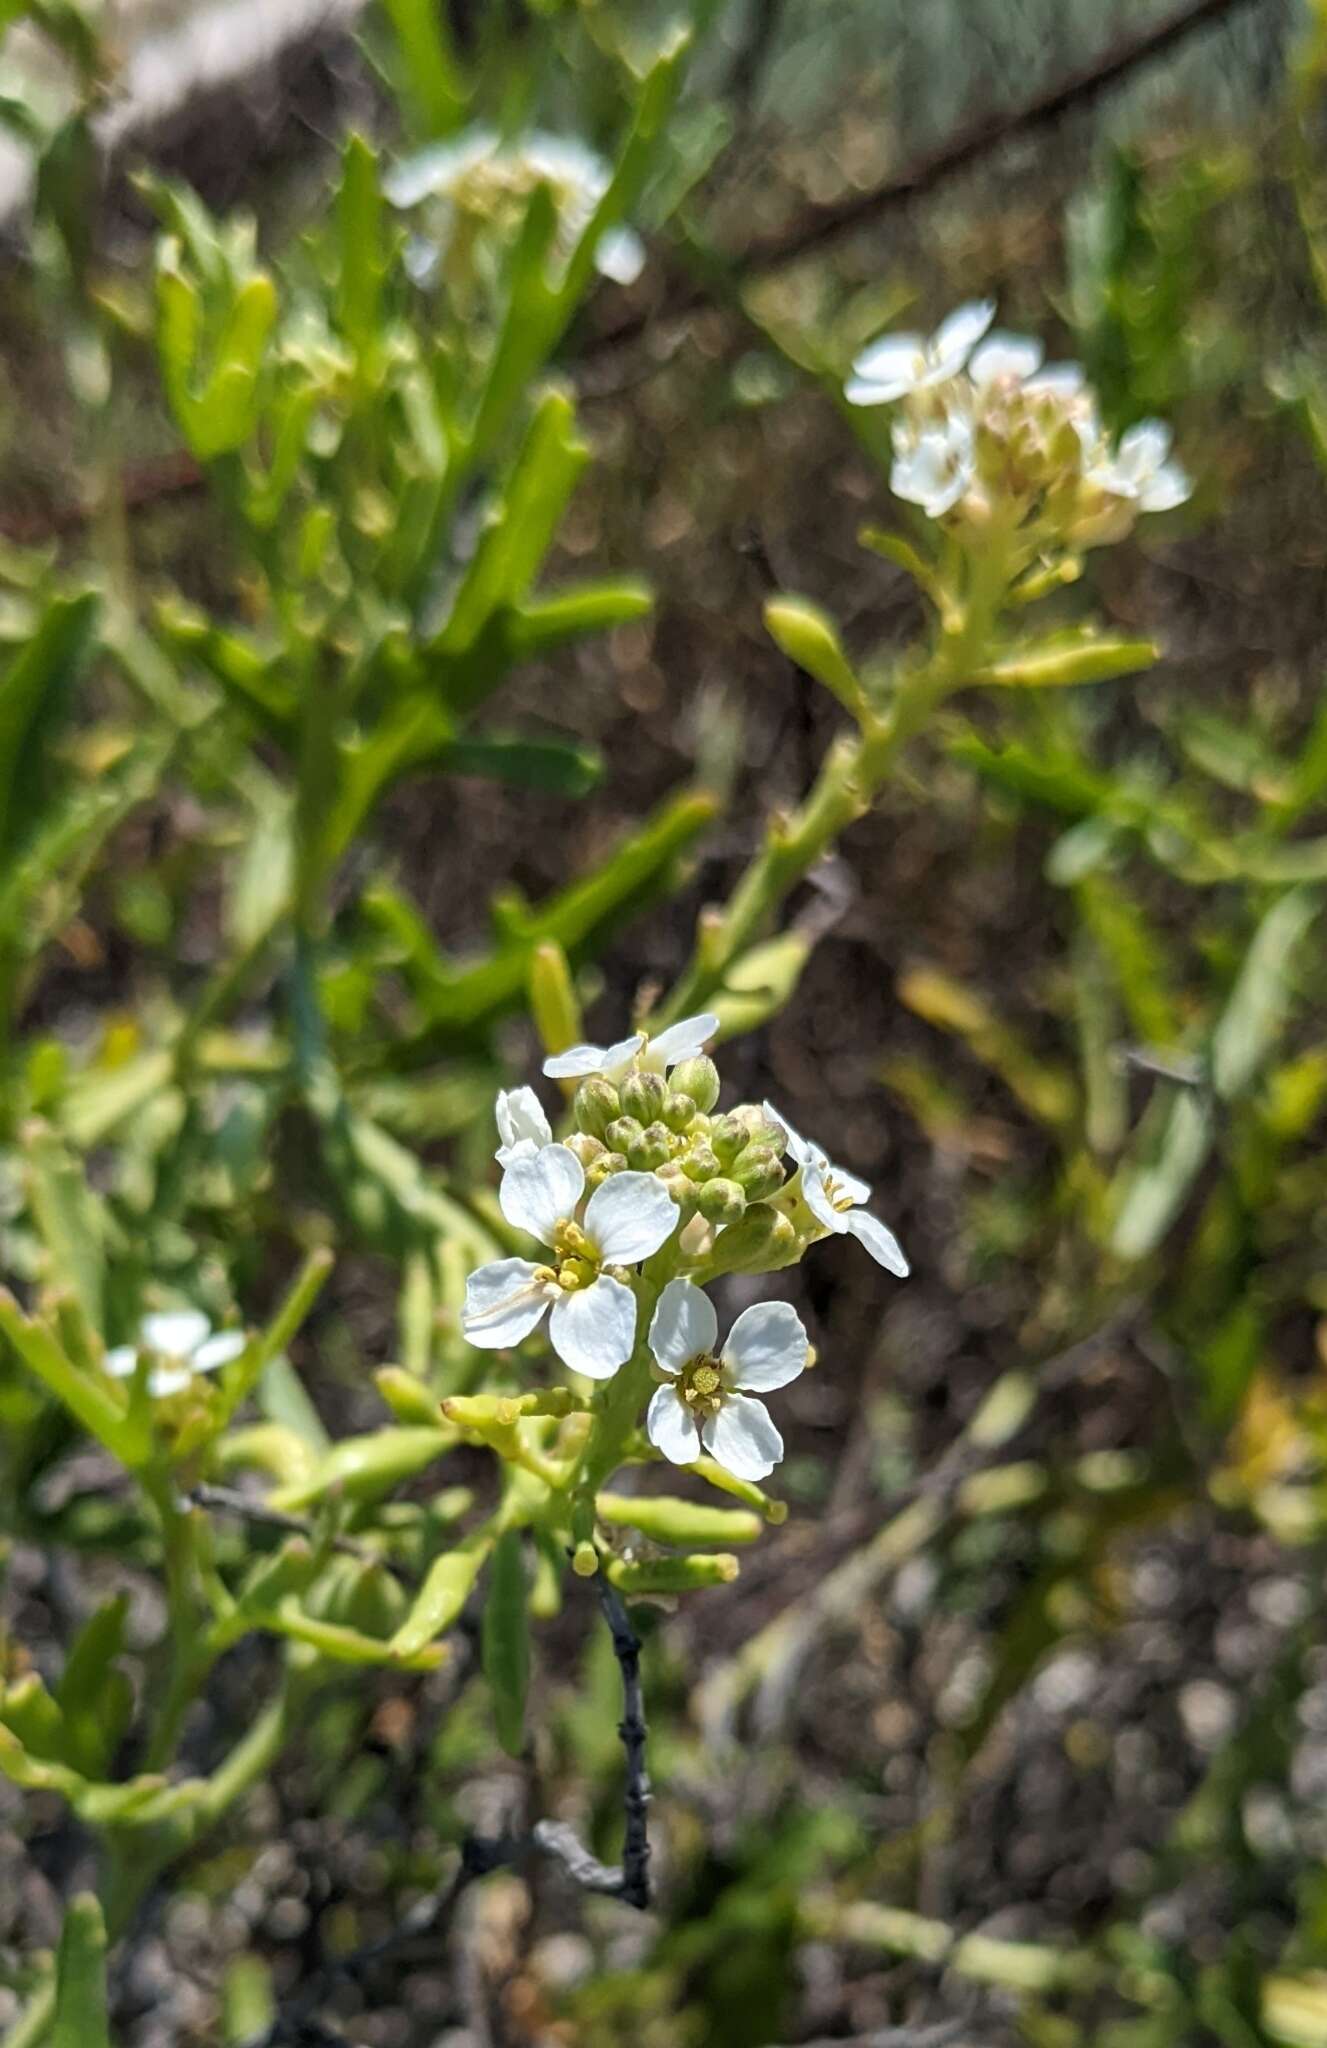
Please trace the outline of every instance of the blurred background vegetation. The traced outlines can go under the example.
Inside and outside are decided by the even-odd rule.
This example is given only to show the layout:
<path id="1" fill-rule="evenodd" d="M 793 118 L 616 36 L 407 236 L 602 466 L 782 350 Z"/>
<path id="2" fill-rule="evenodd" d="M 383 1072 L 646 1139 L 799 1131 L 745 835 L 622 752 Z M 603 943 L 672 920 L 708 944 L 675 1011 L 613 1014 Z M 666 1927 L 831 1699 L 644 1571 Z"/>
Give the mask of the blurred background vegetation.
<path id="1" fill-rule="evenodd" d="M 310 294 L 366 229 L 343 211 L 351 130 L 392 162 L 431 132 L 429 75 L 410 56 L 411 9 L 49 4 L 5 41 L 0 411 L 0 641 L 15 664 L 45 631 L 71 690 L 27 729 L 0 706 L 1 1267 L 10 1283 L 42 1280 L 60 1177 L 31 1158 L 33 1117 L 108 1209 L 111 1338 L 157 1276 L 260 1316 L 310 1247 L 335 1243 L 337 1269 L 294 1346 L 295 1389 L 334 1437 L 381 1419 L 367 1368 L 398 1356 L 465 1383 L 432 1249 L 453 1188 L 489 1180 L 491 1089 L 536 1061 L 525 1005 L 532 948 L 552 937 L 570 954 L 597 1037 L 683 968 L 700 908 L 725 897 L 769 815 L 802 795 L 842 714 L 768 639 L 761 608 L 777 589 L 813 597 L 869 668 L 917 630 L 912 585 L 856 535 L 890 516 L 879 421 L 838 401 L 851 355 L 886 323 L 927 326 L 962 298 L 996 296 L 1001 320 L 1086 363 L 1113 427 L 1162 412 L 1198 488 L 1189 507 L 1089 564 L 1090 598 L 1112 627 L 1163 646 L 1144 679 L 955 703 L 792 906 L 798 954 L 772 993 L 758 976 L 724 1072 L 873 1182 L 915 1268 L 902 1289 L 837 1243 L 792 1282 L 821 1361 L 787 1396 L 786 1524 L 767 1530 L 735 1583 L 648 1610 L 656 1909 L 584 1900 L 549 1870 L 503 1873 L 471 1891 L 450 1935 L 343 1985 L 312 2042 L 743 2048 L 874 2037 L 1064 2048 L 1327 2043 L 1327 1666 L 1322 1583 L 1327 1551 L 1327 1032 L 1320 909 L 1327 876 L 1327 304 L 1326 14 L 1293 0 L 1155 5 L 1138 0 L 760 0 L 694 6 L 689 70 L 630 212 L 649 254 L 634 284 L 599 283 L 549 339 L 591 457 L 550 526 L 547 582 L 595 590 L 574 645 L 547 619 L 506 649 L 498 728 L 439 733 L 389 763 L 324 860 L 319 999 L 344 1096 L 284 1095 L 277 1041 L 302 1015 L 269 940 L 289 862 L 286 676 L 263 640 L 284 588 L 237 540 L 225 457 L 161 395 L 152 244 L 164 219 L 200 292 L 221 241 L 180 214 L 182 180 L 220 217 L 252 213 L 260 258 Z M 138 2048 L 259 2038 L 279 1994 L 395 1926 L 465 1828 L 539 1804 L 613 1847 L 618 1795 L 616 1668 L 582 1604 L 542 1620 L 529 1761 L 502 1759 L 465 1661 L 427 1676 L 344 1671 L 265 1784 L 145 1898 L 111 1971 L 115 2039 Z M 0 1546 L 5 1657 L 53 1675 L 95 1602 L 127 1592 L 130 1652 L 151 1644 L 161 1617 L 101 1467 L 0 1359 Z M 487 119 L 578 136 L 614 157 L 633 90 L 675 11 L 627 0 L 456 0 L 444 12 Z M 68 1897 L 90 1880 L 89 1837 L 53 1794 L 0 1784 L 0 2025 L 17 2019 Z M 206 1770 L 249 1716 L 274 1651 L 255 1639 L 220 1663 L 185 1754 Z M 348 525 L 376 550 L 418 475 L 375 470 Z M 445 1482 L 483 1488 L 485 1461 L 458 1449 Z"/>

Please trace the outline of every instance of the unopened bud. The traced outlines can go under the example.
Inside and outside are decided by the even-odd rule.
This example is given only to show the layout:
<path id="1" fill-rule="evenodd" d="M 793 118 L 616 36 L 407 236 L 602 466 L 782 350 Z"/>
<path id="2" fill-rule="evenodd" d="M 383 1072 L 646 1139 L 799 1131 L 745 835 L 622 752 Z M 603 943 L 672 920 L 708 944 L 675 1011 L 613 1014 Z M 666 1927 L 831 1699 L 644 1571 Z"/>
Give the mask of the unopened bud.
<path id="1" fill-rule="evenodd" d="M 737 1115 L 729 1114 L 713 1120 L 709 1134 L 709 1142 L 723 1165 L 728 1166 L 751 1142 L 750 1134 L 745 1123 Z"/>
<path id="2" fill-rule="evenodd" d="M 688 1131 L 697 1113 L 697 1106 L 691 1097 L 670 1091 L 666 1097 L 659 1115 L 661 1119 L 670 1130 L 679 1135 Z"/>
<path id="3" fill-rule="evenodd" d="M 705 1055 L 700 1055 L 681 1062 L 671 1073 L 671 1087 L 674 1092 L 689 1097 L 700 1111 L 707 1112 L 715 1106 L 720 1090 L 720 1077 L 714 1062 Z"/>
<path id="4" fill-rule="evenodd" d="M 595 1160 L 604 1154 L 607 1148 L 600 1139 L 582 1131 L 577 1131 L 569 1136 L 564 1142 L 587 1171 Z"/>
<path id="5" fill-rule="evenodd" d="M 627 1154 L 632 1146 L 639 1141 L 643 1134 L 640 1122 L 631 1115 L 620 1115 L 607 1125 L 603 1134 L 606 1142 L 611 1150 Z"/>
<path id="6" fill-rule="evenodd" d="M 630 1074 L 622 1084 L 620 1096 L 623 1111 L 644 1126 L 660 1118 L 668 1090 L 662 1076 L 656 1073 L 636 1071 Z"/>
<path id="7" fill-rule="evenodd" d="M 672 1139 L 667 1127 L 661 1122 L 654 1122 L 643 1131 L 635 1143 L 628 1147 L 628 1157 L 632 1169 L 650 1171 L 666 1163 L 672 1155 Z"/>
<path id="8" fill-rule="evenodd" d="M 787 1146 L 787 1134 L 783 1127 L 766 1117 L 763 1111 L 750 1108 L 745 1113 L 748 1145 L 766 1147 L 773 1151 L 776 1156 L 782 1156 Z"/>
<path id="9" fill-rule="evenodd" d="M 795 1259 L 800 1241 L 796 1230 L 788 1217 L 764 1204 L 748 1206 L 744 1215 L 717 1238 L 709 1268 L 711 1278 L 723 1273 L 761 1273 L 780 1269 Z"/>
<path id="10" fill-rule="evenodd" d="M 709 1181 L 720 1173 L 720 1163 L 709 1144 L 702 1141 L 691 1148 L 682 1160 L 683 1170 L 692 1181 L 699 1182 Z"/>
<path id="11" fill-rule="evenodd" d="M 574 1116 L 579 1129 L 593 1136 L 602 1137 L 607 1126 L 620 1112 L 618 1093 L 611 1084 L 601 1076 L 593 1076 L 581 1084 L 574 1099 Z"/>
<path id="12" fill-rule="evenodd" d="M 611 1175 L 624 1171 L 628 1166 L 628 1159 L 619 1152 L 610 1151 L 603 1153 L 593 1161 L 586 1173 L 587 1186 L 592 1189 L 598 1186 Z"/>
<path id="13" fill-rule="evenodd" d="M 732 1225 L 743 1216 L 746 1206 L 746 1196 L 735 1180 L 721 1177 L 710 1180 L 697 1190 L 696 1203 L 699 1214 L 712 1224 Z"/>
<path id="14" fill-rule="evenodd" d="M 732 1179 L 740 1186 L 749 1201 L 762 1201 L 775 1194 L 784 1182 L 784 1170 L 774 1149 L 764 1145 L 751 1145 L 741 1153 L 731 1168 Z"/>

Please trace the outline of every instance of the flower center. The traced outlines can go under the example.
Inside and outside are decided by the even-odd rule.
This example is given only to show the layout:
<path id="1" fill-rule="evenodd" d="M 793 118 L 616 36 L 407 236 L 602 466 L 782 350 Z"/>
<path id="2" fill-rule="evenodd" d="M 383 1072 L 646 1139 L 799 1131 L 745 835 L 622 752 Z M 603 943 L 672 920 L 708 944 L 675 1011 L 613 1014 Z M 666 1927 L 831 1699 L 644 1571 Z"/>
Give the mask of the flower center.
<path id="1" fill-rule="evenodd" d="M 722 1391 L 722 1371 L 718 1360 L 708 1353 L 702 1353 L 692 1358 L 683 1369 L 677 1387 L 679 1397 L 692 1413 L 699 1417 L 707 1417 L 717 1413 L 721 1405 Z"/>
<path id="2" fill-rule="evenodd" d="M 837 1213 L 843 1213 L 855 1206 L 851 1196 L 844 1191 L 830 1169 L 828 1161 L 822 1157 L 819 1162 L 821 1183 L 824 1191 L 831 1205 Z"/>
<path id="3" fill-rule="evenodd" d="M 594 1243 L 573 1219 L 561 1219 L 555 1227 L 552 1240 L 554 1262 L 538 1270 L 537 1279 L 541 1284 L 555 1288 L 560 1292 L 574 1292 L 588 1287 L 599 1276 L 600 1254 Z"/>

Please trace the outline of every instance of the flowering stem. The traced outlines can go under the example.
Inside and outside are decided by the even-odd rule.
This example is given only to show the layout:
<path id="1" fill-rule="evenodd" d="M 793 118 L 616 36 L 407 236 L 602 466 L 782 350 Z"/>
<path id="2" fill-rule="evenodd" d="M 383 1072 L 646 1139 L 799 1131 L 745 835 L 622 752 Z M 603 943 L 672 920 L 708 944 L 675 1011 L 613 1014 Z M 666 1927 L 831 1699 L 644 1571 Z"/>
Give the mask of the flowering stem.
<path id="1" fill-rule="evenodd" d="M 596 1400 L 594 1419 L 571 1485 L 574 1533 L 588 1535 L 593 1519 L 595 1495 L 621 1463 L 629 1440 L 653 1388 L 652 1359 L 647 1333 L 663 1280 L 642 1274 L 638 1294 L 638 1330 L 641 1334 L 631 1358 L 601 1389 Z"/>
<path id="2" fill-rule="evenodd" d="M 725 909 L 704 913 L 697 944 L 686 970 L 650 1021 L 655 1031 L 700 1007 L 722 988 L 733 964 L 756 938 L 769 915 L 849 825 L 865 814 L 893 769 L 899 752 L 927 721 L 937 704 L 979 665 L 1014 568 L 1014 535 L 992 526 L 977 559 L 963 601 L 948 618 L 926 661 L 902 673 L 893 701 L 885 714 L 866 712 L 857 736 L 840 738 L 833 744 L 805 801 L 791 817 L 770 820 L 763 845 L 744 873 Z"/>

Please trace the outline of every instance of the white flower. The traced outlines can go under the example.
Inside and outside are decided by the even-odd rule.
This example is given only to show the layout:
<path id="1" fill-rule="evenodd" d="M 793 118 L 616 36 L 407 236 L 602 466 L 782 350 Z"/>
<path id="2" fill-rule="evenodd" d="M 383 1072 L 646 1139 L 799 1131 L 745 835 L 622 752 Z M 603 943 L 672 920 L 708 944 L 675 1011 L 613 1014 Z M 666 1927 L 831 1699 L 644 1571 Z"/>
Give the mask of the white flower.
<path id="1" fill-rule="evenodd" d="M 1171 431 L 1162 420 L 1147 419 L 1124 432 L 1113 458 L 1097 464 L 1089 473 L 1089 480 L 1116 496 L 1135 502 L 1141 512 L 1159 512 L 1172 509 L 1186 501 L 1192 491 L 1189 478 L 1179 463 L 1170 459 Z"/>
<path id="2" fill-rule="evenodd" d="M 938 423 L 917 429 L 908 421 L 895 426 L 893 438 L 895 453 L 890 480 L 895 496 L 919 505 L 930 518 L 940 518 L 962 498 L 975 477 L 975 446 L 972 425 L 960 413 L 951 413 Z"/>
<path id="3" fill-rule="evenodd" d="M 1026 387 L 1030 395 L 1052 395 L 1073 399 L 1087 392 L 1086 373 L 1081 365 L 1071 360 L 1044 366 L 1028 379 Z"/>
<path id="4" fill-rule="evenodd" d="M 763 1402 L 751 1396 L 787 1385 L 805 1369 L 808 1352 L 807 1335 L 793 1307 L 783 1302 L 760 1303 L 740 1314 L 721 1353 L 717 1353 L 717 1318 L 710 1300 L 689 1280 L 674 1279 L 663 1288 L 651 1325 L 648 1342 L 658 1365 L 670 1381 L 656 1390 L 647 1413 L 647 1436 L 664 1457 L 679 1465 L 694 1463 L 704 1449 L 738 1479 L 762 1480 L 783 1457 L 783 1441 Z"/>
<path id="5" fill-rule="evenodd" d="M 506 145 L 493 129 L 474 128 L 455 141 L 433 145 L 402 161 L 383 181 L 388 201 L 406 210 L 428 199 L 440 199 L 456 210 L 484 216 L 525 199 L 539 182 L 552 187 L 558 208 L 563 245 L 576 243 L 585 232 L 611 181 L 610 166 L 580 142 L 539 131 Z M 595 246 L 595 264 L 602 274 L 624 285 L 633 282 L 645 264 L 645 250 L 638 236 L 626 226 L 605 230 Z M 419 282 L 428 282 L 437 267 L 437 251 L 421 239 L 412 253 L 411 270 Z"/>
<path id="6" fill-rule="evenodd" d="M 641 1032 L 606 1048 L 584 1043 L 546 1060 L 542 1071 L 551 1078 L 584 1078 L 598 1075 L 616 1084 L 633 1069 L 664 1074 L 680 1062 L 700 1054 L 719 1028 L 719 1017 L 709 1012 L 673 1024 L 652 1038 Z"/>
<path id="7" fill-rule="evenodd" d="M 999 383 L 1023 385 L 1039 371 L 1043 358 L 1043 346 L 1036 338 L 1001 332 L 989 335 L 974 352 L 967 366 L 970 377 L 980 393 Z"/>
<path id="8" fill-rule="evenodd" d="M 501 1142 L 495 1154 L 498 1163 L 505 1168 L 516 1158 L 530 1155 L 552 1142 L 551 1126 L 534 1090 L 525 1086 L 509 1091 L 499 1091 L 495 1105 L 495 1117 Z"/>
<path id="9" fill-rule="evenodd" d="M 871 1196 L 870 1186 L 830 1162 L 821 1149 L 796 1133 L 782 1113 L 765 1104 L 767 1118 L 783 1127 L 787 1135 L 787 1150 L 800 1168 L 802 1192 L 808 1207 L 825 1229 L 835 1234 L 851 1233 L 880 1265 L 901 1279 L 908 1276 L 910 1268 L 897 1239 L 880 1221 L 860 1208 Z"/>
<path id="10" fill-rule="evenodd" d="M 853 364 L 854 375 L 845 388 L 845 397 L 852 405 L 867 406 L 892 403 L 911 393 L 923 391 L 950 380 L 962 371 L 974 346 L 989 327 L 995 312 L 994 301 L 965 303 L 949 316 L 929 339 L 914 333 L 887 335 L 860 354 Z"/>
<path id="11" fill-rule="evenodd" d="M 680 1212 L 664 1183 L 651 1173 L 625 1172 L 610 1176 L 591 1194 L 581 1225 L 573 1219 L 586 1182 L 582 1165 L 568 1146 L 550 1144 L 515 1158 L 504 1172 L 498 1199 L 507 1221 L 553 1249 L 553 1263 L 540 1265 L 515 1257 L 490 1263 L 468 1276 L 462 1326 L 467 1339 L 478 1348 L 504 1348 L 521 1342 L 551 1306 L 549 1333 L 554 1349 L 569 1367 L 594 1379 L 609 1379 L 630 1356 L 635 1344 L 636 1300 L 631 1288 L 605 1268 L 631 1266 L 658 1250 L 677 1228 Z"/>
<path id="12" fill-rule="evenodd" d="M 140 1322 L 137 1343 L 112 1348 L 103 1359 L 105 1369 L 116 1378 L 131 1378 L 143 1353 L 158 1362 L 153 1364 L 146 1383 L 152 1396 L 165 1397 L 187 1388 L 195 1374 L 214 1372 L 244 1352 L 248 1339 L 237 1329 L 213 1334 L 207 1316 L 192 1309 L 146 1315 Z"/>

